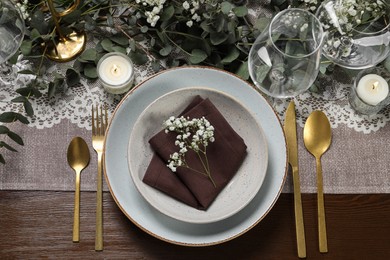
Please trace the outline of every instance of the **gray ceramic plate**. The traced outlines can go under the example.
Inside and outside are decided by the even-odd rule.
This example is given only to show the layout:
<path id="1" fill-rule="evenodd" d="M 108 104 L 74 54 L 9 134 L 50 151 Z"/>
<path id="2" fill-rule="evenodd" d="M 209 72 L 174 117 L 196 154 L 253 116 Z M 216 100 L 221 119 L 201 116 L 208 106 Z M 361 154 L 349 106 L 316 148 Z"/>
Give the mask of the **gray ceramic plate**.
<path id="1" fill-rule="evenodd" d="M 105 164 L 104 170 L 107 184 L 114 199 L 125 215 L 136 225 L 147 233 L 167 242 L 188 246 L 205 246 L 222 243 L 240 236 L 252 228 L 264 218 L 274 205 L 281 191 L 286 178 L 287 170 L 287 156 L 286 143 L 282 127 L 276 113 L 260 93 L 251 85 L 232 74 L 216 69 L 205 67 L 181 67 L 161 72 L 151 77 L 135 87 L 124 97 L 112 115 L 111 121 L 106 133 L 105 148 L 104 154 Z M 196 86 L 205 86 L 225 93 L 232 96 L 243 104 L 261 124 L 268 144 L 268 163 L 267 172 L 262 186 L 259 191 L 249 204 L 239 212 L 228 218 L 217 222 L 206 224 L 196 224 L 179 221 L 163 214 L 150 205 L 140 194 L 132 181 L 127 164 L 127 147 L 130 134 L 138 117 L 147 106 L 162 95 L 177 89 Z"/>
<path id="2" fill-rule="evenodd" d="M 234 98 L 219 91 L 203 87 L 189 87 L 167 93 L 151 103 L 138 118 L 131 133 L 128 149 L 128 163 L 133 182 L 144 198 L 155 208 L 166 215 L 185 222 L 196 223 L 210 223 L 222 220 L 236 213 L 248 204 L 257 193 L 263 182 L 266 172 L 268 161 L 267 143 L 261 125 L 244 106 Z M 153 151 L 148 143 L 149 139 L 162 129 L 162 122 L 166 120 L 171 116 L 175 116 L 187 106 L 196 95 L 210 99 L 236 132 L 242 137 L 247 146 L 247 155 L 240 168 L 233 178 L 221 192 L 216 199 L 206 211 L 196 209 L 180 202 L 149 186 L 142 182 L 144 175 L 153 155 Z"/>

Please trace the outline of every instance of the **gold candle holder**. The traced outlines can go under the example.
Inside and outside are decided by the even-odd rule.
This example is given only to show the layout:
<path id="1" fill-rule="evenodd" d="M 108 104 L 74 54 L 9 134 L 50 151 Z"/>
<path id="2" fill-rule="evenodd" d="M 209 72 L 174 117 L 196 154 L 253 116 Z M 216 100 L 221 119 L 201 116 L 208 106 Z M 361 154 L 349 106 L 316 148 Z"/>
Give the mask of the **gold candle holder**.
<path id="1" fill-rule="evenodd" d="M 76 9 L 79 4 L 80 0 L 75 0 L 74 4 L 64 11 L 58 13 L 55 8 L 52 0 L 47 0 L 48 6 L 53 18 L 55 24 L 56 32 L 56 36 L 53 41 L 50 41 L 45 44 L 46 50 L 46 55 L 49 59 L 60 62 L 66 62 L 73 59 L 80 54 L 85 48 L 86 41 L 86 37 L 85 33 L 73 30 L 71 33 L 64 35 L 60 28 L 59 21 L 60 18 L 72 12 Z"/>

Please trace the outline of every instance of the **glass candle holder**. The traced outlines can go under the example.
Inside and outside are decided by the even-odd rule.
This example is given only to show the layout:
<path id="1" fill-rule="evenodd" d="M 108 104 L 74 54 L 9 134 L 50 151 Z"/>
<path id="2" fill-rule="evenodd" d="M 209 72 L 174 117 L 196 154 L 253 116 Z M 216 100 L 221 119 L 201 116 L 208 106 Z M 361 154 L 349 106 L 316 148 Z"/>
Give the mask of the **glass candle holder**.
<path id="1" fill-rule="evenodd" d="M 122 53 L 116 52 L 112 52 L 104 55 L 99 61 L 97 65 L 97 70 L 99 78 L 105 90 L 110 93 L 115 94 L 121 94 L 126 92 L 132 87 L 134 79 L 134 67 L 132 62 L 130 58 L 126 55 Z"/>
<path id="2" fill-rule="evenodd" d="M 359 72 L 355 79 L 349 95 L 349 100 L 350 104 L 358 113 L 366 115 L 371 115 L 377 113 L 385 107 L 390 104 L 390 97 L 389 93 L 390 81 L 390 72 L 383 68 L 377 67 L 373 67 L 375 68 L 366 69 Z"/>

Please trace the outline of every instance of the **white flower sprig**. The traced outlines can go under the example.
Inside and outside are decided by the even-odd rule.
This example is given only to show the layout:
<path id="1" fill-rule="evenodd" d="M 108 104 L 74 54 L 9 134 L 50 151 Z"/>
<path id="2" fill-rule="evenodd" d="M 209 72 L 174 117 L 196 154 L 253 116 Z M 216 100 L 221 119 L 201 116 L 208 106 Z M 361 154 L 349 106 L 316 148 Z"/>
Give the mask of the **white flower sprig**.
<path id="1" fill-rule="evenodd" d="M 153 8 L 149 11 L 146 11 L 145 14 L 148 23 L 153 27 L 154 27 L 160 18 L 160 13 L 163 9 L 163 6 L 166 1 L 167 0 L 136 0 L 137 5 L 138 4 L 142 4 L 143 6 Z"/>
<path id="2" fill-rule="evenodd" d="M 211 174 L 207 157 L 207 148 L 209 144 L 215 141 L 214 132 L 214 128 L 205 117 L 189 119 L 182 116 L 177 118 L 172 116 L 163 123 L 165 129 L 165 133 L 174 132 L 178 134 L 176 137 L 175 144 L 180 150 L 171 154 L 167 166 L 172 172 L 176 172 L 177 167 L 184 167 L 208 177 L 216 188 L 216 185 Z M 187 162 L 185 155 L 189 150 L 193 150 L 197 155 L 204 169 L 204 172 L 199 171 L 190 167 Z"/>

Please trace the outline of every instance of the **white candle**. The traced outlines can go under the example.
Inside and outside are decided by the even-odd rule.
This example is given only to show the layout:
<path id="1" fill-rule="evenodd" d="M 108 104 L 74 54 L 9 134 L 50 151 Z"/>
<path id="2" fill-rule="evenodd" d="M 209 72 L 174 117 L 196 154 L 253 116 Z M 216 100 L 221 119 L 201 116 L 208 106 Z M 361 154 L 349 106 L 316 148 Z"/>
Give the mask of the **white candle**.
<path id="1" fill-rule="evenodd" d="M 389 93 L 389 88 L 388 84 L 384 78 L 376 74 L 368 74 L 363 76 L 358 83 L 356 90 L 359 97 L 365 103 L 370 105 L 375 106 L 385 99 Z"/>
<path id="2" fill-rule="evenodd" d="M 131 87 L 133 83 L 134 76 L 134 72 L 133 65 L 129 57 L 121 53 L 117 52 L 113 52 L 105 55 L 99 60 L 97 67 L 97 72 L 103 86 L 107 92 L 114 94 L 121 94 L 127 92 Z"/>

